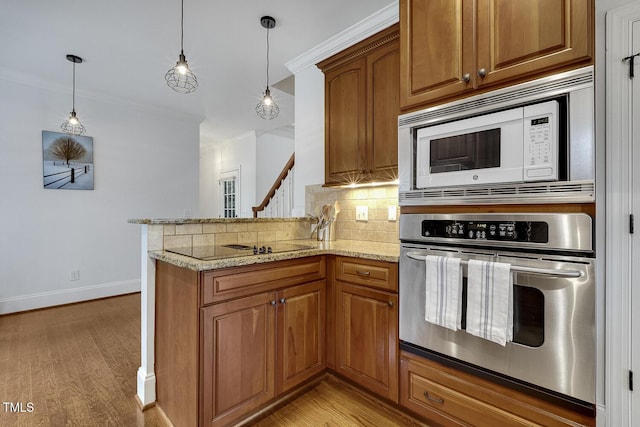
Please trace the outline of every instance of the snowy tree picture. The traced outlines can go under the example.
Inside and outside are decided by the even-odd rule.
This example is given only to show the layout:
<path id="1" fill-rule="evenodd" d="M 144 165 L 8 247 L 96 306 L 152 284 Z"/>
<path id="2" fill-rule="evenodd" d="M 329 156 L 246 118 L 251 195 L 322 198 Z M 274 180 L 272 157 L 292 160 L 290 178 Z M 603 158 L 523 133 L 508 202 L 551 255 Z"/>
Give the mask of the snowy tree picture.
<path id="1" fill-rule="evenodd" d="M 43 159 L 43 184 L 45 189 L 67 189 L 94 190 L 93 137 L 70 135 L 56 132 L 42 131 Z"/>

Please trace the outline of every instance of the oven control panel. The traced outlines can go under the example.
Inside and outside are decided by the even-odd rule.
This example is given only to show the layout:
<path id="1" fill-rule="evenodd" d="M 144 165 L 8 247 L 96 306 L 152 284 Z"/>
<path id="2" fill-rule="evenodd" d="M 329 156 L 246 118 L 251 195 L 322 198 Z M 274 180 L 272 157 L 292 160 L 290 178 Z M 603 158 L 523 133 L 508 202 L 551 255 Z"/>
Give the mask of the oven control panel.
<path id="1" fill-rule="evenodd" d="M 421 235 L 428 238 L 430 237 L 473 240 L 483 240 L 502 241 L 547 243 L 549 236 L 549 228 L 547 222 L 535 221 L 488 221 L 434 220 L 423 220 Z"/>

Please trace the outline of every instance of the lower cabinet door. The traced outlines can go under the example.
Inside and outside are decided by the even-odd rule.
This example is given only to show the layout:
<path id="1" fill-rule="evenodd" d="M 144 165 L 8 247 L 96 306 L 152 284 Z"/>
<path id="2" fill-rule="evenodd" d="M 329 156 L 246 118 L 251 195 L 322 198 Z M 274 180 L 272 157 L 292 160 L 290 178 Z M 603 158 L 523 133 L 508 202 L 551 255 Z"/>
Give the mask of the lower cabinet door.
<path id="1" fill-rule="evenodd" d="M 397 342 L 398 328 L 397 294 L 379 291 L 337 281 L 336 341 L 337 361 L 337 372 L 378 394 L 395 402 L 398 402 L 398 346 Z"/>
<path id="2" fill-rule="evenodd" d="M 274 374 L 275 334 L 275 293 L 271 292 L 202 308 L 202 384 L 201 425 L 219 426 L 228 424 L 260 406 L 275 396 Z"/>
<path id="3" fill-rule="evenodd" d="M 277 329 L 277 377 L 276 392 L 280 394 L 298 385 L 324 370 L 326 365 L 325 360 L 325 281 L 321 280 L 307 284 L 293 287 L 278 292 Z"/>

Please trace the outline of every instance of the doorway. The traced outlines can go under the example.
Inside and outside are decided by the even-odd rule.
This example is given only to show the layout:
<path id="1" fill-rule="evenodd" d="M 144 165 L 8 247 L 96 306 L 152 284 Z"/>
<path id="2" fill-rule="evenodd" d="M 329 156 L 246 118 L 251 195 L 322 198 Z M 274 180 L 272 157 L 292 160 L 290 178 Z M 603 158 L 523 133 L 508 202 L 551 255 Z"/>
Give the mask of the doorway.
<path id="1" fill-rule="evenodd" d="M 633 391 L 632 375 L 634 371 L 640 377 L 640 166 L 640 131 L 640 124 L 637 119 L 640 111 L 640 70 L 631 78 L 631 71 L 640 68 L 640 57 L 625 58 L 640 52 L 640 2 L 634 2 L 626 6 L 610 10 L 606 18 L 606 233 L 606 368 L 605 372 L 606 426 L 640 426 L 640 380 Z M 635 67 L 629 66 L 632 60 Z"/>

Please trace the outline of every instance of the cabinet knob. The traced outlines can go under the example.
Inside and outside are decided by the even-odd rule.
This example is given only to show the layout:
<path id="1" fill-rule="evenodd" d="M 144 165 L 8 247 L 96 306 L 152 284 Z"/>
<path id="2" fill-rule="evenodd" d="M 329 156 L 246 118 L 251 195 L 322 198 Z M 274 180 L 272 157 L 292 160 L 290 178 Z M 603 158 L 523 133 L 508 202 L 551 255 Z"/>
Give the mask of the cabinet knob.
<path id="1" fill-rule="evenodd" d="M 371 273 L 368 271 L 355 270 L 357 271 L 355 272 L 359 275 L 366 276 L 370 276 Z"/>
<path id="2" fill-rule="evenodd" d="M 277 304 L 276 300 L 272 300 L 271 303 L 272 306 L 275 306 Z"/>
<path id="3" fill-rule="evenodd" d="M 444 400 L 440 398 L 436 398 L 431 396 L 426 390 L 423 394 L 429 401 L 439 404 L 443 404 L 444 402 Z"/>
<path id="4" fill-rule="evenodd" d="M 485 68 L 482 68 L 477 71 L 477 75 L 482 78 L 483 78 L 487 75 L 486 70 Z"/>
<path id="5" fill-rule="evenodd" d="M 285 298 L 281 298 L 280 301 L 281 304 L 283 304 L 287 301 L 286 300 Z"/>
<path id="6" fill-rule="evenodd" d="M 466 83 L 468 83 L 471 79 L 471 75 L 469 73 L 465 73 L 462 77 L 462 80 Z"/>
<path id="7" fill-rule="evenodd" d="M 393 307 L 394 303 L 393 301 L 388 301 L 388 305 L 389 307 Z"/>

